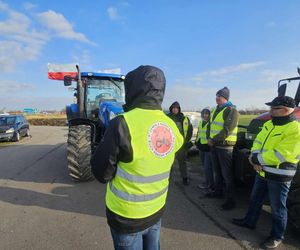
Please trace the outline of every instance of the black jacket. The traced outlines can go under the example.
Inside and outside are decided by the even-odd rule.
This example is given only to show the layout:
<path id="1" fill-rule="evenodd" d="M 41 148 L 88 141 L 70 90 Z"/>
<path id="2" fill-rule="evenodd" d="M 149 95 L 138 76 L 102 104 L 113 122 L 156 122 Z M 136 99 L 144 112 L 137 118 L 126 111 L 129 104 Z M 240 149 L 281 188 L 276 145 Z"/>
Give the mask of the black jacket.
<path id="1" fill-rule="evenodd" d="M 109 182 L 114 178 L 117 168 L 117 164 L 119 161 L 126 162 L 131 162 L 133 159 L 133 150 L 131 144 L 131 137 L 126 123 L 123 116 L 118 116 L 112 120 L 111 120 L 102 140 L 91 159 L 92 172 L 97 180 L 103 183 Z M 137 108 L 156 110 L 162 110 L 161 105 L 165 90 L 165 78 L 163 73 L 160 69 L 150 66 L 141 66 L 135 70 L 128 73 L 125 79 L 125 103 L 124 108 L 125 112 Z M 106 212 L 108 224 L 117 231 L 123 233 L 132 233 L 144 230 L 158 222 L 162 215 L 164 210 L 164 207 L 156 213 L 146 218 L 140 219 L 129 219 L 118 215 L 106 208 Z"/>
<path id="2" fill-rule="evenodd" d="M 170 113 L 168 115 L 176 124 L 181 134 L 184 136 L 183 126 L 183 122 L 185 117 L 181 110 L 180 104 L 176 101 L 169 107 L 169 109 Z M 188 145 L 192 137 L 193 133 L 193 127 L 188 117 L 188 129 L 186 137 L 184 139 L 185 143 L 183 146 L 183 147 Z M 172 112 L 173 107 L 177 107 L 179 109 L 179 113 L 176 115 L 175 116 Z"/>

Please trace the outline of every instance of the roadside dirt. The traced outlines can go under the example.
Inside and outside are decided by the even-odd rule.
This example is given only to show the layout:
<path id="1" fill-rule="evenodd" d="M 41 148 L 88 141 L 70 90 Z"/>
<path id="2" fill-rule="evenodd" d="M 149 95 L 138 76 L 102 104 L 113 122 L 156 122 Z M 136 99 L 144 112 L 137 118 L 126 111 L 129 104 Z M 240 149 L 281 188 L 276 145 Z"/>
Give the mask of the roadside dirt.
<path id="1" fill-rule="evenodd" d="M 46 118 L 30 118 L 32 119 L 28 119 L 29 124 L 31 125 L 46 126 L 67 126 L 67 120 L 64 118 L 50 118 L 52 119 Z"/>

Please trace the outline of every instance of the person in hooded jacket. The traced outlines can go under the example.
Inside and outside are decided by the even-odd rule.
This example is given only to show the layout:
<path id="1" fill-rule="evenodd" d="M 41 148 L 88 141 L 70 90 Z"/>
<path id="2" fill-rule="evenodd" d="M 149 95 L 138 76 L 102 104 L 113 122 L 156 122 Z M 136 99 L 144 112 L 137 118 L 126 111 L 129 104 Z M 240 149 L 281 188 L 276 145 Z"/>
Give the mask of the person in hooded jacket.
<path id="1" fill-rule="evenodd" d="M 181 109 L 180 104 L 176 101 L 170 106 L 169 110 L 170 112 L 168 115 L 176 124 L 181 134 L 183 135 L 184 139 L 184 144 L 180 150 L 176 155 L 176 158 L 178 162 L 181 175 L 184 186 L 189 184 L 188 179 L 187 166 L 186 162 L 187 152 L 190 146 L 192 146 L 191 144 L 191 140 L 193 132 L 193 127 L 188 117 L 184 115 L 181 111 Z"/>
<path id="2" fill-rule="evenodd" d="M 235 106 L 229 100 L 230 93 L 229 88 L 225 87 L 216 92 L 216 100 L 217 106 L 211 113 L 210 123 L 207 130 L 208 145 L 211 147 L 212 161 L 216 176 L 215 183 L 215 190 L 212 192 L 207 194 L 208 197 L 217 198 L 222 198 L 223 194 L 223 183 L 225 183 L 225 202 L 221 206 L 223 210 L 230 210 L 236 207 L 235 196 L 235 189 L 232 165 L 232 156 L 233 148 L 236 143 L 237 139 L 238 122 L 239 114 Z"/>
<path id="3" fill-rule="evenodd" d="M 183 138 L 175 124 L 162 110 L 161 106 L 164 95 L 166 83 L 164 73 L 158 68 L 151 66 L 141 66 L 126 75 L 124 83 L 125 87 L 125 97 L 124 114 L 118 116 L 111 120 L 103 138 L 92 157 L 91 162 L 92 172 L 97 180 L 103 183 L 107 183 L 106 198 L 106 211 L 107 221 L 110 227 L 115 249 L 160 249 L 160 236 L 161 218 L 164 212 L 168 188 L 170 170 L 175 158 L 175 154 L 181 147 L 183 143 Z"/>

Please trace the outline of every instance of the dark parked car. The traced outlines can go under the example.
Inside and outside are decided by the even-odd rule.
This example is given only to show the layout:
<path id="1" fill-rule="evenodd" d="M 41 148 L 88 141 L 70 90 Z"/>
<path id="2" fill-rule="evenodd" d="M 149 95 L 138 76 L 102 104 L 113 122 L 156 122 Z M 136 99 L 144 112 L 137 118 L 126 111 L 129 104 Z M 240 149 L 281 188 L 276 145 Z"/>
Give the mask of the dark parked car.
<path id="1" fill-rule="evenodd" d="M 29 136 L 30 134 L 29 125 L 26 119 L 23 115 L 0 115 L 0 141 L 19 141 L 22 136 Z"/>

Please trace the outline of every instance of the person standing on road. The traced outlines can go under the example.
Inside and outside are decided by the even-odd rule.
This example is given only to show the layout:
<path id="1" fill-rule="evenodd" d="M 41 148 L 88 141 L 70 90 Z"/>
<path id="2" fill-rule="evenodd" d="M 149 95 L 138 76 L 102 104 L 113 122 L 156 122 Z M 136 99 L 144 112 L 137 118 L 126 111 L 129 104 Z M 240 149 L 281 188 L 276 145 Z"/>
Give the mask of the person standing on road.
<path id="1" fill-rule="evenodd" d="M 160 236 L 161 218 L 165 208 L 165 204 L 168 190 L 170 169 L 174 161 L 176 151 L 180 149 L 183 143 L 183 138 L 173 121 L 163 113 L 161 106 L 165 90 L 165 77 L 163 71 L 153 66 L 141 66 L 125 75 L 125 97 L 124 114 L 118 116 L 111 120 L 102 140 L 91 159 L 92 174 L 102 183 L 107 183 L 106 198 L 106 210 L 107 220 L 110 227 L 115 249 L 133 250 L 138 249 L 160 249 Z"/>
<path id="2" fill-rule="evenodd" d="M 223 194 L 223 181 L 225 184 L 225 203 L 221 205 L 223 210 L 230 210 L 236 207 L 235 198 L 235 189 L 232 165 L 232 156 L 233 148 L 237 140 L 238 120 L 239 114 L 236 108 L 229 100 L 230 93 L 229 88 L 225 87 L 216 92 L 216 99 L 217 107 L 212 112 L 208 129 L 208 144 L 211 148 L 213 166 L 216 174 L 215 190 L 212 192 L 207 194 L 207 197 L 218 198 L 222 198 Z"/>
<path id="3" fill-rule="evenodd" d="M 189 184 L 188 180 L 187 163 L 186 165 L 187 152 L 191 144 L 191 140 L 193 132 L 193 127 L 188 117 L 184 115 L 181 111 L 181 109 L 180 104 L 176 101 L 170 106 L 169 110 L 170 112 L 168 115 L 176 124 L 179 130 L 183 136 L 184 138 L 184 143 L 182 147 L 176 154 L 176 158 L 178 162 L 181 175 L 183 183 L 183 185 L 187 185 Z"/>
<path id="4" fill-rule="evenodd" d="M 233 223 L 239 226 L 254 229 L 259 218 L 264 199 L 267 192 L 270 200 L 272 219 L 272 228 L 269 236 L 263 244 L 266 249 L 273 249 L 279 246 L 284 238 L 284 234 L 287 223 L 287 210 L 286 203 L 291 182 L 297 170 L 297 166 L 300 158 L 300 125 L 293 114 L 295 106 L 295 102 L 292 97 L 284 96 L 282 97 L 276 97 L 273 101 L 265 104 L 271 107 L 270 112 L 272 119 L 266 122 L 254 141 L 249 159 L 249 161 L 257 173 L 251 195 L 248 210 L 245 217 L 241 219 L 233 219 Z"/>
<path id="5" fill-rule="evenodd" d="M 200 187 L 198 188 L 207 190 L 208 192 L 212 192 L 214 189 L 214 175 L 213 171 L 211 155 L 210 148 L 208 145 L 207 134 L 207 127 L 209 123 L 210 117 L 210 110 L 206 108 L 201 111 L 201 117 L 203 119 L 199 121 L 197 136 L 195 142 L 195 144 L 199 150 L 202 163 L 202 165 L 204 168 L 205 183 L 201 185 L 201 184 L 197 186 Z"/>

